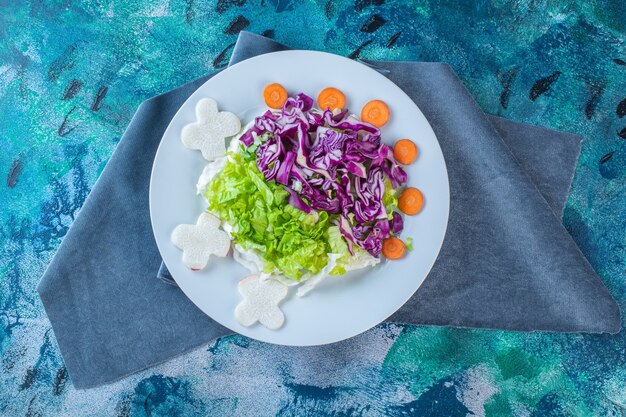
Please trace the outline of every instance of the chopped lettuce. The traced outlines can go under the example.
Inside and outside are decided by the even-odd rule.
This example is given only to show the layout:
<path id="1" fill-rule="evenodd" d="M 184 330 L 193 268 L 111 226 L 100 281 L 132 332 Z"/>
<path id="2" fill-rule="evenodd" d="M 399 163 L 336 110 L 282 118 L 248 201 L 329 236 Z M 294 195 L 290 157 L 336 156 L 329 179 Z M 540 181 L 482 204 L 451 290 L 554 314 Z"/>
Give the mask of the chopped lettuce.
<path id="1" fill-rule="evenodd" d="M 378 264 L 380 260 L 354 244 L 352 249 L 354 254 L 350 254 L 348 247 L 338 226 L 331 226 L 328 230 L 328 238 L 332 253 L 335 254 L 340 255 L 336 260 L 336 266 L 328 274 L 333 276 L 342 275 L 349 271 L 363 268 L 368 266 L 372 266 Z"/>
<path id="2" fill-rule="evenodd" d="M 388 220 L 392 220 L 394 211 L 398 209 L 398 199 L 396 195 L 396 191 L 393 187 L 389 179 L 385 179 L 385 191 L 383 195 L 382 201 L 388 215 Z"/>
<path id="3" fill-rule="evenodd" d="M 257 250 L 264 259 L 264 273 L 272 273 L 277 270 L 288 278 L 299 281 L 304 274 L 317 274 L 328 264 L 328 254 L 331 250 L 328 236 L 330 224 L 328 213 L 322 212 L 306 214 L 287 203 L 289 193 L 278 183 L 265 181 L 253 158 L 246 158 L 246 153 L 229 153 L 227 161 L 223 169 L 207 186 L 204 194 L 208 202 L 209 210 L 231 225 L 233 242 L 246 249 Z"/>

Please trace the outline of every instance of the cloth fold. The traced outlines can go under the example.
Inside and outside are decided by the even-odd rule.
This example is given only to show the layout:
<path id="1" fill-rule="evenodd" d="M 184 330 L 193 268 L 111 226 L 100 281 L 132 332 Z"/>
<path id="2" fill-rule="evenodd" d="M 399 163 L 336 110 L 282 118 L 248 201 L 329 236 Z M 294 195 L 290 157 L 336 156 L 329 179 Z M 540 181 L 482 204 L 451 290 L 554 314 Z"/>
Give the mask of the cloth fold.
<path id="1" fill-rule="evenodd" d="M 390 320 L 406 323 L 516 330 L 540 330 L 570 332 L 619 332 L 620 324 L 619 308 L 560 222 L 580 148 L 580 137 L 485 115 L 447 64 L 431 63 L 368 61 L 401 88 L 416 102 L 434 129 L 444 153 L 450 177 L 451 209 L 447 235 L 435 266 L 418 291 Z M 80 389 L 112 381 L 176 355 L 231 332 L 204 315 L 173 285 L 166 285 L 154 279 L 160 260 L 151 229 L 148 210 L 148 186 L 153 157 L 165 128 L 182 102 L 211 76 L 205 77 L 142 103 L 40 283 L 38 289 L 74 385 Z M 230 64 L 258 55 L 288 48 L 264 37 L 242 31 L 234 49 Z M 163 264 L 157 277 L 175 285 Z"/>

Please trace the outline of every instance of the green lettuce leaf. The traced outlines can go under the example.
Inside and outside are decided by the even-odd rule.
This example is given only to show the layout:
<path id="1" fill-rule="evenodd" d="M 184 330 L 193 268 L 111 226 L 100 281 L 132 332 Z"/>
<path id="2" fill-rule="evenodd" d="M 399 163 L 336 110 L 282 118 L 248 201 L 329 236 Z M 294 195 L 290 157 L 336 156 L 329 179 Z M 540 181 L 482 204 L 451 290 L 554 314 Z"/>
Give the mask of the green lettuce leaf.
<path id="1" fill-rule="evenodd" d="M 339 226 L 331 226 L 328 230 L 328 238 L 331 249 L 331 253 L 341 255 L 336 261 L 336 265 L 329 273 L 330 276 L 344 275 L 348 270 L 355 269 L 355 263 L 358 263 L 365 258 L 371 258 L 371 255 L 366 251 L 355 245 L 353 245 L 353 249 L 354 255 L 350 254 L 347 244 L 340 231 Z"/>
<path id="2" fill-rule="evenodd" d="M 392 220 L 394 210 L 397 210 L 398 204 L 398 199 L 396 195 L 396 191 L 393 187 L 389 179 L 387 177 L 385 180 L 385 190 L 382 201 L 388 215 L 388 220 Z"/>
<path id="3" fill-rule="evenodd" d="M 330 219 L 326 212 L 307 214 L 288 204 L 287 199 L 289 194 L 281 185 L 274 182 L 266 182 L 258 170 L 254 159 L 248 158 L 245 154 L 229 153 L 229 159 L 224 168 L 207 186 L 205 193 L 209 210 L 231 225 L 234 243 L 240 244 L 244 249 L 256 249 L 264 259 L 264 272 L 271 273 L 276 269 L 289 279 L 298 280 L 306 273 L 316 274 L 326 266 L 331 249 L 329 238 Z"/>

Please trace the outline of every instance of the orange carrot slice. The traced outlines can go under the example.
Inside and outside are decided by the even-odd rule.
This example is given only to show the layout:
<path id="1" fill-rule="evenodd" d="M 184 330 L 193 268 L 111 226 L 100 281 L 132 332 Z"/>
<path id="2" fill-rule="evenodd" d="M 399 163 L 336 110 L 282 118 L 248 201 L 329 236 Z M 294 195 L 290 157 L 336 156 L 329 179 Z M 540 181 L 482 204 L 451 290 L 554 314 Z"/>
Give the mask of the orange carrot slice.
<path id="1" fill-rule="evenodd" d="M 383 241 L 382 252 L 384 256 L 388 259 L 393 260 L 399 259 L 403 257 L 406 251 L 406 247 L 402 240 L 398 238 L 394 237 L 389 237 Z"/>
<path id="2" fill-rule="evenodd" d="M 339 90 L 333 87 L 329 87 L 322 90 L 319 94 L 317 99 L 319 107 L 323 110 L 330 109 L 331 111 L 337 109 L 337 108 L 341 109 L 345 106 L 346 102 L 346 98 L 344 94 Z"/>
<path id="3" fill-rule="evenodd" d="M 383 101 L 379 100 L 373 100 L 367 103 L 366 103 L 361 112 L 361 118 L 363 122 L 369 123 L 379 128 L 386 124 L 390 116 L 390 112 L 388 106 Z"/>
<path id="4" fill-rule="evenodd" d="M 406 165 L 413 163 L 416 159 L 418 155 L 418 149 L 414 142 L 408 139 L 400 139 L 395 143 L 394 148 L 394 158 L 400 163 Z"/>
<path id="5" fill-rule="evenodd" d="M 402 191 L 399 197 L 398 206 L 403 213 L 410 215 L 414 215 L 418 213 L 422 210 L 424 202 L 424 198 L 422 192 L 416 188 L 410 187 Z"/>
<path id="6" fill-rule="evenodd" d="M 282 108 L 288 97 L 288 94 L 285 88 L 281 85 L 277 83 L 273 83 L 266 86 L 263 93 L 264 99 L 267 106 L 274 109 L 278 109 Z"/>

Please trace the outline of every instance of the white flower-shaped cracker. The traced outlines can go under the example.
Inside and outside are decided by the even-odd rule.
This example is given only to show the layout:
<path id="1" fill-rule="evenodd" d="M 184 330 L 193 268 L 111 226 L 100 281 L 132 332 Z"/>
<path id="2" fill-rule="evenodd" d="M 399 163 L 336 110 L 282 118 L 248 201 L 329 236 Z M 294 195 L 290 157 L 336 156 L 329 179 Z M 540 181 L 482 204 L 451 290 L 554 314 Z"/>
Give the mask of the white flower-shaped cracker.
<path id="1" fill-rule="evenodd" d="M 216 101 L 210 98 L 203 98 L 196 104 L 196 122 L 187 125 L 182 129 L 181 140 L 185 147 L 192 149 L 199 149 L 206 160 L 211 161 L 225 154 L 225 138 L 235 135 L 240 131 L 241 127 L 240 121 L 234 113 L 226 112 L 218 112 L 218 107 Z"/>
<path id="2" fill-rule="evenodd" d="M 223 257 L 227 255 L 230 248 L 230 239 L 227 233 L 219 229 L 220 221 L 217 217 L 205 212 L 201 214 L 196 223 L 192 225 L 188 224 L 183 224 L 176 227 L 171 235 L 171 239 L 175 246 L 184 251 L 182 258 L 184 264 L 192 270 L 199 270 L 204 268 L 207 264 L 211 255 Z"/>
<path id="3" fill-rule="evenodd" d="M 274 330 L 278 329 L 283 325 L 285 318 L 283 313 L 278 306 L 279 302 L 287 296 L 288 290 L 287 286 L 275 280 L 261 280 L 255 275 L 251 275 L 239 282 L 238 287 L 239 292 L 244 298 L 242 302 L 238 304 L 235 310 L 235 317 L 238 322 L 244 326 L 250 326 L 258 321 L 267 328 Z"/>

